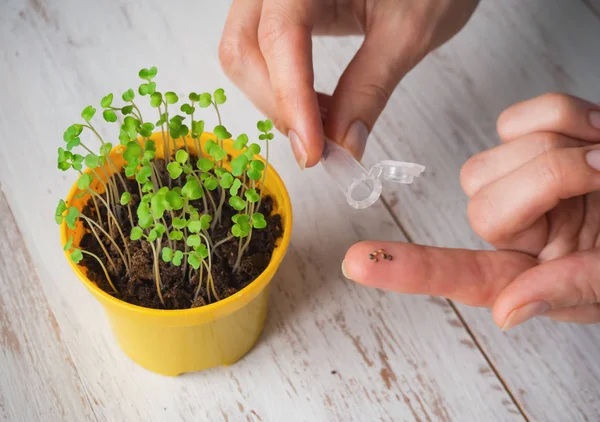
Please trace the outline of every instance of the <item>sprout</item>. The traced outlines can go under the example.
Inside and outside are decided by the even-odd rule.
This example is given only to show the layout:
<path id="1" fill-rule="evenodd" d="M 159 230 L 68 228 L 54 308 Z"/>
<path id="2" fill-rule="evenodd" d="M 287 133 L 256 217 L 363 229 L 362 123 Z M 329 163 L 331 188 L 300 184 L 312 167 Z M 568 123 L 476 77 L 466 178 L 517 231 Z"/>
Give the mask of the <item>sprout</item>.
<path id="1" fill-rule="evenodd" d="M 127 247 L 128 241 L 138 241 L 150 246 L 153 256 L 153 275 L 158 297 L 164 303 L 160 261 L 181 268 L 183 276 L 190 280 L 197 279 L 195 299 L 205 285 L 209 301 L 219 299 L 214 285 L 212 257 L 217 247 L 228 241 L 235 241 L 238 245 L 233 271 L 237 271 L 242 257 L 250 244 L 253 230 L 264 229 L 268 223 L 260 208 L 268 165 L 269 141 L 273 139 L 273 123 L 267 120 L 257 122 L 258 140 L 266 143 L 266 161 L 258 159 L 262 147 L 245 133 L 233 136 L 222 122 L 221 108 L 227 101 L 224 89 L 218 88 L 212 92 L 190 93 L 185 97 L 190 101 L 177 105 L 181 98 L 173 91 L 159 91 L 156 84 L 157 68 L 153 66 L 138 71 L 141 82 L 137 88 L 138 98 L 133 88 L 126 89 L 120 96 L 109 93 L 100 100 L 103 121 L 110 123 L 121 121 L 117 135 L 119 146 L 113 150 L 116 140 L 106 142 L 92 124 L 96 110 L 91 104 L 82 110 L 80 123 L 71 124 L 63 133 L 64 144 L 58 148 L 57 166 L 61 171 L 76 170 L 79 196 L 88 195 L 94 204 L 88 208 L 96 213 L 95 220 L 61 199 L 55 211 L 55 221 L 73 230 L 80 219 L 85 230 L 93 234 L 106 256 L 101 258 L 73 244 L 71 237 L 64 248 L 74 263 L 85 262 L 86 254 L 99 262 L 113 291 L 117 291 L 110 277 L 115 275 L 118 267 L 113 255 L 118 253 L 128 272 L 131 261 Z M 203 135 L 206 123 L 194 114 L 205 113 L 207 108 L 212 108 L 216 114 L 212 140 Z M 231 226 L 230 232 L 220 239 L 212 239 L 223 219 L 233 211 L 237 212 L 225 226 Z M 162 134 L 162 148 L 165 167 L 156 159 L 156 143 L 151 139 L 156 131 Z M 90 130 L 100 142 L 99 149 L 83 144 L 81 133 Z M 144 117 L 135 101 L 146 101 L 158 115 L 153 118 Z M 224 145 L 228 139 L 233 139 L 234 158 L 229 157 Z M 118 243 L 112 236 L 114 229 L 122 236 Z M 130 223 L 125 227 L 124 212 L 126 207 Z M 165 181 L 160 169 L 166 168 L 169 177 Z M 115 154 L 121 154 L 122 160 L 112 160 Z M 122 229 L 130 233 L 126 239 Z"/>

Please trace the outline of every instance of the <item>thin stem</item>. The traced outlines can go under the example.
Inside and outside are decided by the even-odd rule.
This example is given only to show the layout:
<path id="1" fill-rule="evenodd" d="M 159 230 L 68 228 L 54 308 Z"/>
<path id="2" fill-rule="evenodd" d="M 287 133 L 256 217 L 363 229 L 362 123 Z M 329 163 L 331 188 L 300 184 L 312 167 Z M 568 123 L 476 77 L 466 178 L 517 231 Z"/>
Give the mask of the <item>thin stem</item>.
<path id="1" fill-rule="evenodd" d="M 115 293 L 119 293 L 112 281 L 106 268 L 100 258 L 96 255 L 90 252 L 83 250 L 81 250 L 82 254 L 85 254 L 90 256 L 96 259 L 102 268 L 106 277 L 108 282 Z"/>
<path id="2" fill-rule="evenodd" d="M 262 179 L 260 184 L 261 188 L 260 198 L 256 209 L 258 213 L 259 211 L 260 213 L 260 208 L 264 193 L 267 173 L 269 162 L 269 139 L 265 140 L 266 144 L 265 168 L 264 170 Z"/>
<path id="3" fill-rule="evenodd" d="M 92 224 L 96 226 L 109 240 L 115 247 L 117 251 L 121 257 L 126 268 L 127 272 L 129 272 L 129 263 L 126 259 L 121 249 L 116 242 L 109 233 L 108 233 L 97 223 L 88 217 L 83 214 L 80 214 L 88 224 L 91 227 Z"/>
<path id="4" fill-rule="evenodd" d="M 88 191 L 93 195 L 97 196 L 104 204 L 107 208 L 107 210 L 109 214 L 113 219 L 115 223 L 115 225 L 121 236 L 123 243 L 125 247 L 127 256 L 130 263 L 131 259 L 131 258 L 127 244 L 127 240 L 123 233 L 121 228 L 115 216 L 112 212 L 108 206 L 108 205 L 101 196 L 91 189 L 88 188 Z"/>
<path id="5" fill-rule="evenodd" d="M 154 263 L 155 279 L 155 283 L 157 291 L 157 293 L 162 304 L 165 306 L 165 304 L 161 291 L 161 285 L 162 285 L 160 277 L 160 272 L 158 256 L 157 249 L 153 242 L 149 242 L 151 246 L 153 251 Z"/>
<path id="6" fill-rule="evenodd" d="M 198 297 L 202 284 L 202 280 L 204 267 L 202 266 L 200 266 L 199 273 L 198 285 L 195 291 L 194 300 L 195 301 Z"/>
<path id="7" fill-rule="evenodd" d="M 214 286 L 214 281 L 211 273 L 209 268 L 206 266 L 206 262 L 203 260 L 202 262 L 207 270 L 208 272 L 207 283 L 210 287 L 216 300 L 217 301 L 221 299 L 219 297 Z M 210 297 L 210 291 L 207 287 L 207 291 L 209 302 L 210 303 L 211 302 Z"/>
<path id="8" fill-rule="evenodd" d="M 95 230 L 93 226 L 89 225 L 90 229 L 95 238 L 103 251 L 109 262 L 113 267 L 115 271 L 117 271 L 117 267 L 115 263 L 106 249 L 103 243 Z"/>
<path id="9" fill-rule="evenodd" d="M 144 122 L 142 116 L 142 114 L 140 110 L 136 104 L 135 104 L 133 100 L 130 101 L 135 110 L 137 111 L 138 115 L 138 119 L 139 119 L 141 124 L 145 123 Z"/>
<path id="10" fill-rule="evenodd" d="M 219 246 L 233 239 L 236 236 L 230 235 L 229 236 L 225 238 L 214 244 L 212 248 L 213 252 Z"/>

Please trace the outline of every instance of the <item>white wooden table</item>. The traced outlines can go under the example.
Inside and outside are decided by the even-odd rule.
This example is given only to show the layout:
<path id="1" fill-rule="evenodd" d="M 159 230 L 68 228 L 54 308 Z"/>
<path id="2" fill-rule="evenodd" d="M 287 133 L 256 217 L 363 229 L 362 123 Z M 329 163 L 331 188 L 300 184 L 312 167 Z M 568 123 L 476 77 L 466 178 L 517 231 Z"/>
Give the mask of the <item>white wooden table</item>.
<path id="1" fill-rule="evenodd" d="M 70 271 L 62 253 L 52 216 L 57 199 L 64 197 L 74 178 L 56 170 L 56 148 L 62 143 L 62 132 L 88 103 L 96 103 L 109 91 L 120 92 L 136 84 L 136 71 L 143 66 L 158 65 L 160 86 L 180 92 L 225 88 L 229 99 L 224 112 L 233 133 L 250 129 L 261 116 L 221 72 L 216 51 L 229 3 L 221 1 L 31 0 L 0 1 L 0 199 L 0 421 L 139 421 L 143 420 L 366 421 L 600 421 L 600 326 L 575 326 L 538 319 L 505 335 L 494 326 L 489 312 L 438 299 L 368 290 L 341 277 L 340 261 L 350 244 L 361 239 L 405 240 L 432 245 L 475 248 L 484 247 L 468 226 L 458 175 L 461 164 L 472 154 L 496 144 L 495 118 L 510 103 L 557 89 L 596 100 L 600 99 L 600 4 L 593 0 L 485 0 L 462 33 L 419 65 L 400 85 L 374 131 L 366 152 L 366 164 L 389 156 L 425 163 L 430 171 L 413 186 L 387 192 L 385 200 L 363 212 L 352 211 L 319 168 L 302 173 L 296 168 L 285 137 L 276 137 L 272 161 L 290 190 L 295 217 L 291 248 L 275 280 L 267 326 L 259 344 L 238 365 L 175 378 L 159 377 L 136 366 L 118 349 L 101 308 Z M 316 88 L 329 93 L 360 42 L 356 39 L 315 39 Z"/>

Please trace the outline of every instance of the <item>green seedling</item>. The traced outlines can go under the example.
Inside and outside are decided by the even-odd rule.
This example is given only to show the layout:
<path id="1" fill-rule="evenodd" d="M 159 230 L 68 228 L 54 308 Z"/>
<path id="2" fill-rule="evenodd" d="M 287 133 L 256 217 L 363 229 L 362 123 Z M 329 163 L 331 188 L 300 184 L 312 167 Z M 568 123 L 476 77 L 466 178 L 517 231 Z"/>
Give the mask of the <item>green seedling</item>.
<path id="1" fill-rule="evenodd" d="M 64 145 L 58 149 L 57 167 L 63 171 L 73 170 L 78 173 L 77 186 L 80 191 L 77 196 L 89 195 L 93 205 L 86 214 L 60 200 L 55 213 L 55 221 L 74 231 L 80 224 L 94 236 L 104 255 L 103 259 L 77 246 L 71 236 L 64 248 L 74 263 L 81 263 L 87 255 L 99 262 L 112 289 L 117 292 L 112 280 L 118 273 L 121 262 L 127 273 L 131 265 L 128 242 L 147 242 L 153 253 L 152 271 L 158 296 L 164 305 L 160 261 L 180 268 L 188 280 L 197 279 L 196 299 L 205 285 L 209 301 L 219 300 L 213 278 L 212 258 L 218 247 L 228 241 L 237 241 L 237 255 L 232 270 L 237 271 L 244 253 L 250 244 L 253 230 L 264 229 L 269 221 L 260 211 L 268 167 L 269 143 L 273 138 L 273 123 L 268 120 L 257 122 L 258 140 L 265 142 L 266 160 L 258 159 L 262 148 L 245 133 L 234 138 L 223 123 L 221 109 L 228 99 L 222 87 L 212 92 L 194 93 L 182 97 L 171 91 L 158 91 L 156 82 L 157 67 L 140 69 L 138 74 L 143 82 L 135 89 L 127 89 L 120 96 L 109 93 L 100 99 L 98 110 L 90 104 L 81 111 L 81 121 L 68 126 L 63 135 Z M 231 219 L 231 232 L 216 243 L 211 236 L 216 226 L 222 223 L 223 215 L 231 215 L 231 209 L 236 212 Z M 98 120 L 111 124 L 118 122 L 114 142 L 106 142 L 93 123 Z M 211 107 L 217 115 L 212 138 L 204 133 L 206 122 L 194 116 Z M 158 118 L 145 118 L 136 102 L 144 100 L 158 113 Z M 224 141 L 233 138 L 234 158 L 230 160 Z M 86 137 L 89 133 L 101 144 L 95 149 Z M 165 165 L 169 178 L 162 179 L 158 169 Z M 157 157 L 156 140 L 163 143 L 161 156 Z M 98 212 L 103 205 L 106 212 Z"/>

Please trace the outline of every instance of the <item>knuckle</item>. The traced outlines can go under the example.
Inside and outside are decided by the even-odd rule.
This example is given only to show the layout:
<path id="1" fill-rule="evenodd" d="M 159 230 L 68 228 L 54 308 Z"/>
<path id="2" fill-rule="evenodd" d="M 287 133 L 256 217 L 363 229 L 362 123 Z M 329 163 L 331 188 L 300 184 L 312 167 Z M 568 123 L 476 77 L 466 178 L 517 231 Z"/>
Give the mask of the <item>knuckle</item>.
<path id="1" fill-rule="evenodd" d="M 224 71 L 228 76 L 234 79 L 241 74 L 247 56 L 245 52 L 247 51 L 246 44 L 244 37 L 240 34 L 232 33 L 234 34 L 229 34 L 223 37 L 219 45 L 218 54 L 219 60 Z"/>
<path id="2" fill-rule="evenodd" d="M 493 218 L 489 201 L 485 195 L 477 194 L 470 201 L 467 208 L 467 215 L 472 228 L 476 234 L 484 240 L 490 243 L 498 242 L 500 239 L 497 232 L 496 225 Z"/>
<path id="3" fill-rule="evenodd" d="M 539 167 L 539 176 L 543 185 L 559 186 L 566 176 L 562 158 L 562 151 L 557 149 L 552 149 L 545 152 L 542 156 L 542 162 Z"/>
<path id="4" fill-rule="evenodd" d="M 261 51 L 266 52 L 271 51 L 278 43 L 285 32 L 285 20 L 281 14 L 270 12 L 261 18 L 258 29 L 258 44 Z"/>
<path id="5" fill-rule="evenodd" d="M 560 135 L 554 132 L 544 132 L 541 138 L 542 146 L 544 153 L 560 148 L 565 146 L 564 138 Z"/>
<path id="6" fill-rule="evenodd" d="M 546 101 L 551 111 L 551 115 L 548 122 L 554 126 L 561 127 L 570 122 L 574 112 L 574 105 L 571 97 L 565 94 L 559 93 L 549 93 L 542 96 L 542 100 Z"/>

